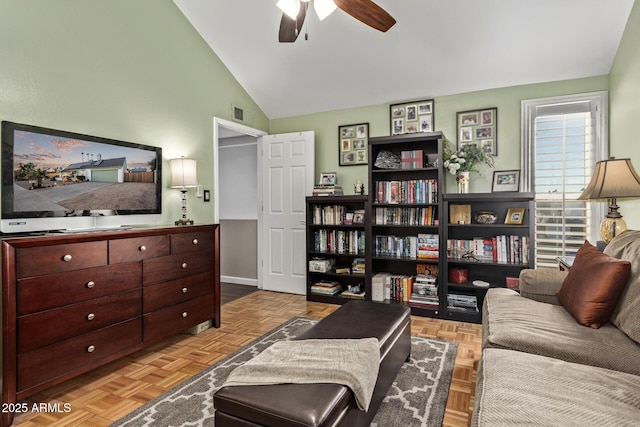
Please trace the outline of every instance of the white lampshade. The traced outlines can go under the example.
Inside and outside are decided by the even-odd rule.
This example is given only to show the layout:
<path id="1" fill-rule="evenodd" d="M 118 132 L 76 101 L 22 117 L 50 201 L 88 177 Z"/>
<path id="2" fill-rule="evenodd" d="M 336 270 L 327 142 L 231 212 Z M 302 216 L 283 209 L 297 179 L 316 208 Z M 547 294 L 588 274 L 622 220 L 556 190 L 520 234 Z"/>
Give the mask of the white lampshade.
<path id="1" fill-rule="evenodd" d="M 196 160 L 182 157 L 181 158 L 171 159 L 170 164 L 172 177 L 171 188 L 186 188 L 197 187 Z"/>
<path id="2" fill-rule="evenodd" d="M 314 8 L 316 13 L 321 21 L 331 14 L 337 7 L 333 0 L 314 0 Z"/>
<path id="3" fill-rule="evenodd" d="M 280 10 L 286 14 L 292 19 L 296 19 L 300 6 L 299 0 L 279 0 L 276 5 Z"/>

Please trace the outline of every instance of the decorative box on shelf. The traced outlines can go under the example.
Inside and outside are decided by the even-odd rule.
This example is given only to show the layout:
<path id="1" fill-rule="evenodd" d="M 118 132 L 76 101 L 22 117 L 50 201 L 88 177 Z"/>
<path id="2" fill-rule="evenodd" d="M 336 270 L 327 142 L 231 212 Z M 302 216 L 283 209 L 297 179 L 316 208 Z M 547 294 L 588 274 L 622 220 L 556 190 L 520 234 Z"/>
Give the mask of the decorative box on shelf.
<path id="1" fill-rule="evenodd" d="M 309 261 L 309 271 L 312 272 L 324 273 L 329 271 L 333 268 L 335 261 L 334 259 L 315 259 Z"/>

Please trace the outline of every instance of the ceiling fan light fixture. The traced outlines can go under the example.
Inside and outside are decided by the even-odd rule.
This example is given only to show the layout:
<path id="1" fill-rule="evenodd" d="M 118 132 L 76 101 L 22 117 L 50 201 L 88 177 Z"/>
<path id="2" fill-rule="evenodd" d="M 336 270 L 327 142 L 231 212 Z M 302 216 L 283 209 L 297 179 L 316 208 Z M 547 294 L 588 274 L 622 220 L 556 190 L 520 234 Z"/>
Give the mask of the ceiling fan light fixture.
<path id="1" fill-rule="evenodd" d="M 297 0 L 279 0 L 276 5 L 280 10 L 291 18 L 295 20 L 299 11 L 300 7 L 300 2 Z"/>
<path id="2" fill-rule="evenodd" d="M 314 8 L 316 13 L 318 17 L 321 21 L 331 14 L 337 7 L 333 0 L 314 0 Z"/>

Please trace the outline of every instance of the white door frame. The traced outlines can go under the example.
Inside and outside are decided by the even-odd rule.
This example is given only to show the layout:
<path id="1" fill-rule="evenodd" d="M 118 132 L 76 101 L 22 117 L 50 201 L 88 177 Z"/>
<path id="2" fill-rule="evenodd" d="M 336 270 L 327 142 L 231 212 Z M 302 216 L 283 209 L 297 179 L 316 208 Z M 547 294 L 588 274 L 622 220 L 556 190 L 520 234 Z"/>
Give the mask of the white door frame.
<path id="1" fill-rule="evenodd" d="M 220 220 L 219 199 L 219 143 L 220 127 L 221 127 L 246 135 L 258 138 L 269 134 L 268 133 L 236 122 L 214 117 L 213 122 L 213 191 L 212 198 L 214 213 L 214 222 L 218 224 Z M 257 247 L 260 248 L 262 243 L 262 208 L 261 210 L 263 196 L 261 191 L 258 191 L 257 234 Z M 259 250 L 257 254 L 257 264 L 258 262 L 257 275 L 258 289 L 262 289 L 262 270 L 263 260 L 262 251 Z M 262 176 L 262 166 L 261 155 L 262 147 L 258 144 L 258 160 L 257 165 L 258 169 L 257 174 L 258 178 Z"/>

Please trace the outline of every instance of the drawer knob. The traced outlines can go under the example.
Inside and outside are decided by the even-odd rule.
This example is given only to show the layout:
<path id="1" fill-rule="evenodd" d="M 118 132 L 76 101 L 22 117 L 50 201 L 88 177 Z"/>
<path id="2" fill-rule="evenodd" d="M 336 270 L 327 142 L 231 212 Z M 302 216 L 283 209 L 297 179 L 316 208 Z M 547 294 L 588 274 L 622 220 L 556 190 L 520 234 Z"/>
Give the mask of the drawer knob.
<path id="1" fill-rule="evenodd" d="M 181 264 L 181 268 L 186 269 L 187 267 L 187 263 L 185 262 Z"/>
<path id="2" fill-rule="evenodd" d="M 72 259 L 72 255 L 68 254 L 67 254 L 63 256 L 63 261 L 68 262 L 70 262 Z"/>
<path id="3" fill-rule="evenodd" d="M 93 313 L 91 313 L 87 315 L 87 320 L 89 320 L 90 321 L 95 319 L 95 314 Z"/>
<path id="4" fill-rule="evenodd" d="M 145 249 L 147 249 L 145 245 L 141 245 L 139 248 L 139 251 L 143 252 L 147 250 Z"/>
<path id="5" fill-rule="evenodd" d="M 91 345 L 87 347 L 87 352 L 90 353 L 94 352 L 96 348 L 95 347 L 94 345 Z"/>
<path id="6" fill-rule="evenodd" d="M 198 244 L 198 239 L 196 238 L 195 237 L 192 241 L 193 244 L 196 245 Z"/>
<path id="7" fill-rule="evenodd" d="M 182 291 L 182 293 L 186 294 L 188 292 L 188 288 L 187 287 L 183 287 L 181 291 Z"/>
<path id="8" fill-rule="evenodd" d="M 95 282 L 93 281 L 89 281 L 86 285 L 87 288 L 93 288 L 95 286 Z"/>
<path id="9" fill-rule="evenodd" d="M 186 311 L 182 313 L 182 317 L 185 318 L 186 318 L 188 314 L 187 313 Z"/>

